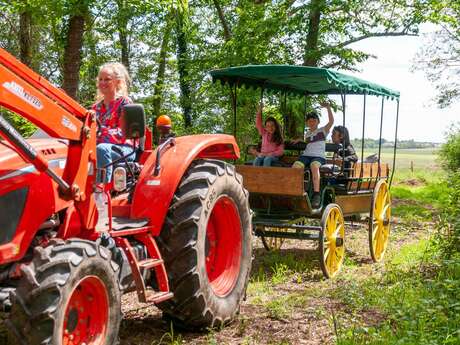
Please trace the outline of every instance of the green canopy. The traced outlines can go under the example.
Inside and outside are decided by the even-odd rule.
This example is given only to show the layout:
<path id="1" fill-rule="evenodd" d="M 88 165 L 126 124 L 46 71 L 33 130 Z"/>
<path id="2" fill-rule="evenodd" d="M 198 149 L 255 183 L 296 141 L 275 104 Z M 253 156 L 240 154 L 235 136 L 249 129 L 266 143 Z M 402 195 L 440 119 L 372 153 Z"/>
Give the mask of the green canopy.
<path id="1" fill-rule="evenodd" d="M 354 77 L 328 69 L 302 66 L 280 65 L 248 65 L 216 70 L 210 72 L 214 82 L 219 81 L 223 84 L 257 88 L 258 87 L 268 91 L 276 92 L 279 91 L 299 95 L 324 94 L 363 94 L 381 96 L 393 99 L 399 99 L 400 93 L 382 86 Z"/>

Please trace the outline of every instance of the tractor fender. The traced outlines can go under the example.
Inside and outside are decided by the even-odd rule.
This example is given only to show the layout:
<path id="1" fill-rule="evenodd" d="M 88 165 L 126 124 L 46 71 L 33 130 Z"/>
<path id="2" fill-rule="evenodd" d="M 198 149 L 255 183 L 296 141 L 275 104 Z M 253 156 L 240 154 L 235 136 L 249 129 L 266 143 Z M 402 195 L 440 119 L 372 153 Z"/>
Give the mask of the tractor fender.
<path id="1" fill-rule="evenodd" d="M 185 136 L 176 138 L 175 146 L 171 146 L 162 153 L 160 160 L 160 171 L 156 177 L 154 174 L 156 159 L 156 149 L 147 159 L 141 172 L 133 197 L 131 212 L 131 218 L 137 219 L 144 218 L 150 219 L 150 224 L 153 228 L 153 234 L 158 235 L 161 230 L 173 196 L 183 176 L 190 165 L 196 159 L 204 159 L 208 158 L 221 159 L 235 159 L 239 158 L 240 152 L 234 137 L 230 135 L 216 134 L 212 135 L 199 135 Z"/>

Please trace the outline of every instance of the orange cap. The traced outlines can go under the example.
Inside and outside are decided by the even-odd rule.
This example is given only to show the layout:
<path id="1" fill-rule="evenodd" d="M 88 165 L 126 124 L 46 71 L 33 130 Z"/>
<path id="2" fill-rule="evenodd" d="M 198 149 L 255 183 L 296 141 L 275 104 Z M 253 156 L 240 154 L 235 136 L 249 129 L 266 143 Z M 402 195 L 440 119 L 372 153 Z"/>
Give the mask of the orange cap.
<path id="1" fill-rule="evenodd" d="M 159 127 L 163 126 L 164 127 L 171 127 L 172 122 L 171 121 L 170 117 L 166 115 L 162 115 L 158 117 L 156 121 L 156 126 Z"/>

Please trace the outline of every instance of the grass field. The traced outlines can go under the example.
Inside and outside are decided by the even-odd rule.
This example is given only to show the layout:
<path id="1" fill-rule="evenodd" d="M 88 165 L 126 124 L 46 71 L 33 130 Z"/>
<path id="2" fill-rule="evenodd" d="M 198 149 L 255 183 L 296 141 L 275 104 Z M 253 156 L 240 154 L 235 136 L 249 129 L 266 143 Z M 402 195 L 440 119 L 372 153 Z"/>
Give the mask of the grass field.
<path id="1" fill-rule="evenodd" d="M 396 155 L 396 166 L 397 170 L 409 170 L 411 166 L 411 161 L 413 164 L 414 170 L 425 169 L 439 169 L 438 154 L 438 149 L 432 148 L 426 149 L 398 149 Z M 384 148 L 381 153 L 381 157 L 382 161 L 391 165 L 393 164 L 393 149 L 388 148 Z M 374 153 L 378 153 L 378 149 L 373 150 L 365 149 L 364 152 L 364 158 Z M 361 158 L 361 151 L 357 148 L 357 153 L 359 158 Z"/>

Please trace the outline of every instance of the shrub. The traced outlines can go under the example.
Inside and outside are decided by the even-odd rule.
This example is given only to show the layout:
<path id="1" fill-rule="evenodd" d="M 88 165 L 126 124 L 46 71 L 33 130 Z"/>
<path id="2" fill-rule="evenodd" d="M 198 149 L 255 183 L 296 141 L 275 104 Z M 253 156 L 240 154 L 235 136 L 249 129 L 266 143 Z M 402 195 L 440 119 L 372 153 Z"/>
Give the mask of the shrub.
<path id="1" fill-rule="evenodd" d="M 440 156 L 444 169 L 450 172 L 456 172 L 460 170 L 460 128 L 457 126 L 453 126 L 449 132 L 447 136 L 447 141 L 442 147 L 440 151 Z"/>

